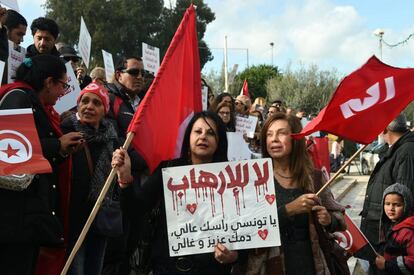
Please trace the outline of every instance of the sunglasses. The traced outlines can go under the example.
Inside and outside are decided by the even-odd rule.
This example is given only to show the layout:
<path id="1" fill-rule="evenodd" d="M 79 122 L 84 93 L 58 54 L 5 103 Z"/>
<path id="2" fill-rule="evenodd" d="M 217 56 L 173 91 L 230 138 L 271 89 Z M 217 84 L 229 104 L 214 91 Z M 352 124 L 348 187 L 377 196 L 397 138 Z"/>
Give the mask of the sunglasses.
<path id="1" fill-rule="evenodd" d="M 62 84 L 64 90 L 67 91 L 70 87 L 70 85 L 60 80 L 57 80 L 58 82 Z"/>
<path id="2" fill-rule="evenodd" d="M 132 68 L 130 69 L 126 69 L 122 70 L 123 73 L 127 73 L 132 76 L 137 77 L 139 75 L 144 76 L 145 74 L 145 70 L 136 68 Z"/>
<path id="3" fill-rule="evenodd" d="M 76 63 L 80 60 L 79 59 L 78 57 L 63 57 L 63 59 L 67 62 L 71 61 L 75 63 Z"/>

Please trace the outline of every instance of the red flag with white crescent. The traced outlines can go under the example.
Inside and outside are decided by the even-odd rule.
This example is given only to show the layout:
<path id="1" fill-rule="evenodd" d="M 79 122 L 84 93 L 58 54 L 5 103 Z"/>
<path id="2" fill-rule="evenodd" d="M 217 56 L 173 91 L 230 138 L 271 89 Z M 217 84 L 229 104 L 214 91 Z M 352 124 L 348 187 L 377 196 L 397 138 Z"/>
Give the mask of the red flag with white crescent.
<path id="1" fill-rule="evenodd" d="M 353 254 L 360 250 L 362 248 L 369 243 L 365 236 L 354 223 L 350 217 L 346 214 L 344 216 L 346 224 L 347 224 L 347 229 L 346 231 L 342 231 L 334 232 L 335 237 L 338 244 L 344 248 L 344 249 Z"/>
<path id="2" fill-rule="evenodd" d="M 0 175 L 23 174 L 33 174 L 48 173 L 52 172 L 51 166 L 42 154 L 42 150 L 33 117 L 32 109 L 10 109 L 6 110 L 0 110 Z"/>

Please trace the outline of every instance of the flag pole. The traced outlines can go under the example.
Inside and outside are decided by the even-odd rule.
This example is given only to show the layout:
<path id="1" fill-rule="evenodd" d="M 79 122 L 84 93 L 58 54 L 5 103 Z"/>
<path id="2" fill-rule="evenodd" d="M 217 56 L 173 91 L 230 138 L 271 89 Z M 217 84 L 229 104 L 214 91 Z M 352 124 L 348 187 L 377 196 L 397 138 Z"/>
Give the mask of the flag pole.
<path id="1" fill-rule="evenodd" d="M 105 197 L 108 190 L 113 180 L 116 175 L 116 169 L 113 167 L 101 191 L 91 212 L 72 250 L 70 254 L 60 275 L 66 275 L 71 264 L 75 256 L 83 242 L 89 230 L 91 225 L 95 218 L 99 209 L 100 209 L 102 202 Z M 134 132 L 129 132 L 125 141 L 122 147 L 126 150 L 129 146 L 134 136 Z"/>
<path id="2" fill-rule="evenodd" d="M 322 186 L 316 194 L 318 196 L 335 180 L 338 176 L 351 162 L 354 159 L 367 147 L 367 145 L 363 145 L 359 150 L 352 155 L 338 171 Z"/>

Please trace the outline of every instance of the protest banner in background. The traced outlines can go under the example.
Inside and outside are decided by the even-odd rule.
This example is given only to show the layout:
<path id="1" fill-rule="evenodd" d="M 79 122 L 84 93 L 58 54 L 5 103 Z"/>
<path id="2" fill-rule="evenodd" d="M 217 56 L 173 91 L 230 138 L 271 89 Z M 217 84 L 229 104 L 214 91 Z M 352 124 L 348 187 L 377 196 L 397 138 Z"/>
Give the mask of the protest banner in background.
<path id="1" fill-rule="evenodd" d="M 201 90 L 202 106 L 202 110 L 207 110 L 208 106 L 208 87 L 204 86 L 203 85 Z"/>
<path id="2" fill-rule="evenodd" d="M 18 109 L 0 110 L 0 175 L 23 174 L 50 173 L 52 170 L 48 161 L 44 158 L 33 116 L 32 109 L 28 108 L 29 109 Z"/>
<path id="3" fill-rule="evenodd" d="M 243 137 L 243 134 L 238 132 L 227 132 L 228 147 L 227 156 L 229 161 L 233 161 L 246 160 L 251 159 L 252 152 L 250 150 L 247 143 L 246 142 Z"/>
<path id="4" fill-rule="evenodd" d="M 76 100 L 80 93 L 80 88 L 70 62 L 68 62 L 64 65 L 66 66 L 67 74 L 68 79 L 66 83 L 70 85 L 70 88 L 60 97 L 59 98 L 54 106 L 55 110 L 60 114 L 76 106 L 77 104 Z"/>
<path id="5" fill-rule="evenodd" d="M 3 4 L 9 8 L 14 10 L 18 12 L 19 12 L 19 8 L 17 0 L 0 0 L 0 3 Z"/>
<path id="6" fill-rule="evenodd" d="M 112 81 L 112 77 L 115 71 L 112 54 L 103 50 L 102 51 L 103 59 L 104 63 L 106 80 L 107 82 L 111 82 Z"/>
<path id="7" fill-rule="evenodd" d="M 17 69 L 23 61 L 25 57 L 26 53 L 26 49 L 22 47 L 19 47 L 19 51 L 14 48 L 14 44 L 11 40 L 8 41 L 9 45 L 9 54 L 7 63 L 8 63 L 7 69 L 8 77 L 8 83 L 12 83 L 14 82 L 13 77 L 15 77 Z"/>
<path id="8" fill-rule="evenodd" d="M 79 52 L 83 60 L 83 61 L 87 68 L 89 67 L 90 54 L 91 50 L 91 36 L 88 31 L 87 27 L 84 21 L 83 17 L 81 17 L 80 32 L 79 41 L 78 46 Z"/>
<path id="9" fill-rule="evenodd" d="M 271 159 L 258 159 L 245 161 L 217 163 L 166 168 L 162 169 L 166 213 L 168 228 L 169 248 L 170 256 L 175 256 L 213 252 L 216 244 L 221 243 L 231 250 L 280 246 L 280 239 L 275 192 L 274 185 L 272 163 Z"/>
<path id="10" fill-rule="evenodd" d="M 245 133 L 249 138 L 253 138 L 254 136 L 255 131 L 257 122 L 258 121 L 258 117 L 254 116 L 246 116 L 236 115 L 236 132 L 240 132 L 244 134 Z"/>
<path id="11" fill-rule="evenodd" d="M 144 67 L 144 69 L 153 73 L 154 73 L 155 76 L 160 66 L 160 59 L 159 48 L 149 45 L 145 43 L 142 43 L 142 52 Z"/>
<path id="12" fill-rule="evenodd" d="M 3 77 L 5 65 L 5 62 L 1 61 L 0 62 L 0 79 L 4 78 Z"/>

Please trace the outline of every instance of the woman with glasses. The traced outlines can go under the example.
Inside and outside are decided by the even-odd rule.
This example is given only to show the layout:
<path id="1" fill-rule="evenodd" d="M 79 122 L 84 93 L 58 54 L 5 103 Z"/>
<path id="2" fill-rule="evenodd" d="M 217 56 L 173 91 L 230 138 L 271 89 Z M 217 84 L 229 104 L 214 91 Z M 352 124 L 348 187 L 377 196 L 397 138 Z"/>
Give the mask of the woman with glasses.
<path id="1" fill-rule="evenodd" d="M 43 155 L 49 162 L 52 168 L 52 173 L 36 175 L 29 186 L 24 191 L 15 191 L 0 189 L 0 266 L 1 274 L 33 274 L 40 246 L 59 247 L 65 243 L 65 236 L 63 228 L 64 221 L 67 217 L 62 214 L 68 210 L 60 207 L 67 204 L 69 186 L 68 177 L 69 169 L 65 161 L 67 157 L 81 142 L 82 137 L 79 132 L 61 133 L 59 117 L 53 106 L 61 95 L 68 90 L 66 68 L 59 58 L 51 55 L 38 55 L 31 58 L 26 58 L 16 71 L 15 83 L 2 86 L 0 90 L 0 109 L 11 109 L 32 108 L 34 120 L 42 149 Z"/>
<path id="2" fill-rule="evenodd" d="M 226 127 L 226 131 L 229 132 L 235 132 L 235 115 L 233 105 L 230 103 L 224 101 L 219 104 L 218 105 L 215 111 L 221 119 Z"/>

